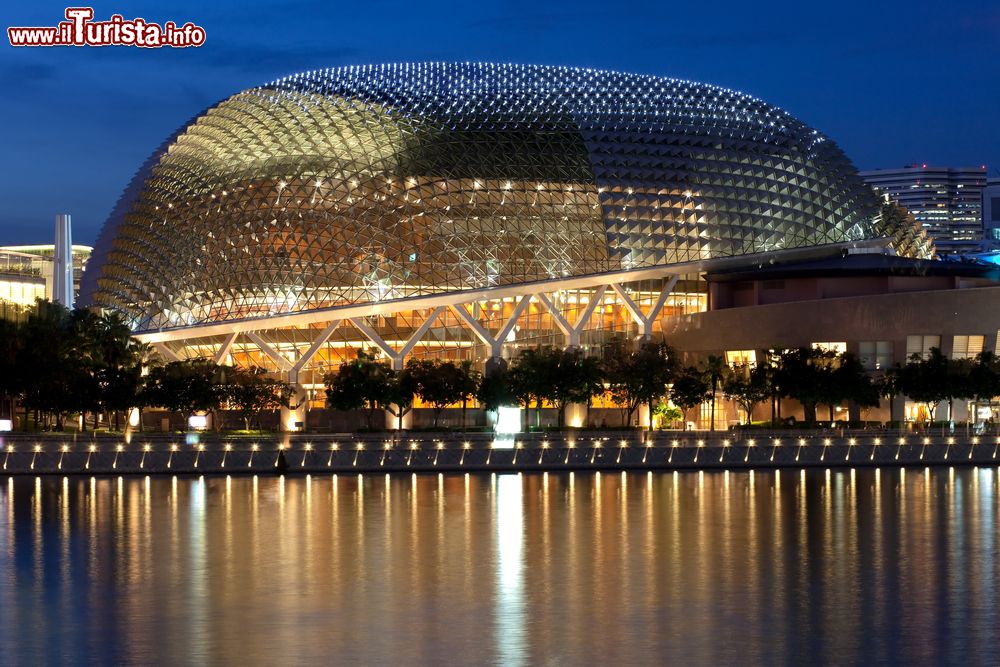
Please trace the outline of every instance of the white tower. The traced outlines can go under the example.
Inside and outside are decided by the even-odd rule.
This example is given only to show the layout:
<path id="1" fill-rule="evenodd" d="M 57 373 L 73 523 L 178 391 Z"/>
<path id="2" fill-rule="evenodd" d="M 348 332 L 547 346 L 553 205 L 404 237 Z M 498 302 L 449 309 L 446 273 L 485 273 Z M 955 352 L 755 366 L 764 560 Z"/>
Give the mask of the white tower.
<path id="1" fill-rule="evenodd" d="M 62 304 L 66 307 L 72 309 L 74 305 L 74 291 L 71 228 L 71 216 L 67 214 L 58 214 L 55 220 L 55 240 L 53 278 L 53 301 Z"/>

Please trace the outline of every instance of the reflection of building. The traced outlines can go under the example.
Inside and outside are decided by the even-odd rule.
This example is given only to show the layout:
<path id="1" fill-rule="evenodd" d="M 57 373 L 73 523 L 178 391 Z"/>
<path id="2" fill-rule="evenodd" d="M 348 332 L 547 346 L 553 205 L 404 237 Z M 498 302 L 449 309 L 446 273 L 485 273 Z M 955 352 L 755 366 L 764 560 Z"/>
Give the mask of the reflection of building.
<path id="1" fill-rule="evenodd" d="M 82 301 L 125 312 L 135 331 L 168 358 L 202 357 L 261 366 L 284 375 L 307 391 L 319 389 L 323 373 L 354 357 L 361 346 L 377 346 L 398 366 L 408 355 L 482 359 L 512 355 L 520 345 L 567 344 L 593 349 L 613 335 L 655 335 L 670 329 L 674 320 L 707 309 L 706 271 L 841 254 L 846 248 L 887 247 L 900 256 L 927 257 L 934 251 L 924 232 L 905 223 L 896 228 L 881 220 L 879 200 L 832 141 L 786 113 L 741 93 L 686 81 L 589 70 L 484 64 L 410 64 L 332 69 L 296 75 L 225 99 L 167 141 L 138 174 L 103 229 L 82 292 Z"/>
<path id="2" fill-rule="evenodd" d="M 940 254 L 953 254 L 974 252 L 979 249 L 983 236 L 981 194 L 986 182 L 986 167 L 948 168 L 923 165 L 912 165 L 898 169 L 883 169 L 861 172 L 864 179 L 877 190 L 889 196 L 907 209 L 932 237 Z"/>
<path id="3" fill-rule="evenodd" d="M 0 246 L 0 309 L 5 309 L 33 304 L 36 298 L 54 298 L 55 245 L 30 245 Z M 91 251 L 90 246 L 72 245 L 74 287 L 78 291 L 81 277 Z"/>

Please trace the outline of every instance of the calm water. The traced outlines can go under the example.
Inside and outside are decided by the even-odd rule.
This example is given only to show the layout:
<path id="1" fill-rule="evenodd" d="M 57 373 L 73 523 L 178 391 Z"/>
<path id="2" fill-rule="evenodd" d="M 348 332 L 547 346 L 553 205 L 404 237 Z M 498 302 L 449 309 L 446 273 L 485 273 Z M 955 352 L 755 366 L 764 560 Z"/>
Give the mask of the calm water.
<path id="1" fill-rule="evenodd" d="M 996 469 L 705 473 L 393 476 L 285 478 L 0 479 L 0 662 L 29 665 L 64 662 L 276 665 L 303 663 L 386 664 L 574 664 L 998 663 L 998 474 Z"/>

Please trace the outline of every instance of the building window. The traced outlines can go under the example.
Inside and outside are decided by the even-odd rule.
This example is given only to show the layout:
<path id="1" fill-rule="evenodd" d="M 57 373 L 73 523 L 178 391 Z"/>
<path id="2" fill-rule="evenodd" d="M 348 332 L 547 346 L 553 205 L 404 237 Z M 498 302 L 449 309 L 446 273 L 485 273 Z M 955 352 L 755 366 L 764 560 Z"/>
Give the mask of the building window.
<path id="1" fill-rule="evenodd" d="M 940 335 L 908 335 L 907 340 L 906 359 L 909 360 L 913 355 L 917 355 L 925 359 L 929 357 L 931 348 L 941 348 L 941 339 Z"/>
<path id="2" fill-rule="evenodd" d="M 956 360 L 967 359 L 972 359 L 976 357 L 983 351 L 984 345 L 984 336 L 980 335 L 957 335 L 953 337 L 952 358 Z"/>
<path id="3" fill-rule="evenodd" d="M 725 354 L 727 364 L 731 366 L 736 365 L 756 365 L 756 350 L 727 350 Z"/>
<path id="4" fill-rule="evenodd" d="M 846 342 L 812 342 L 812 348 L 828 352 L 833 352 L 839 354 L 846 352 L 847 345 Z"/>
<path id="5" fill-rule="evenodd" d="M 892 366 L 893 360 L 893 345 L 892 341 L 861 341 L 859 344 L 859 359 L 861 363 L 866 370 L 883 370 Z"/>

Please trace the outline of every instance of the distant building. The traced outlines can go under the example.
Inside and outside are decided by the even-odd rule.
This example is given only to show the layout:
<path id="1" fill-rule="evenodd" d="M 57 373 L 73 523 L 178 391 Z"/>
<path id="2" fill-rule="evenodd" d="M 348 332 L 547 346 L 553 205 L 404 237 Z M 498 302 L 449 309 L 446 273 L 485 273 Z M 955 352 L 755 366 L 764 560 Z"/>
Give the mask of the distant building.
<path id="1" fill-rule="evenodd" d="M 982 216 L 984 232 L 984 238 L 992 249 L 1000 249 L 1000 178 L 987 180 L 987 184 L 982 193 Z"/>
<path id="2" fill-rule="evenodd" d="M 52 243 L 41 245 L 22 245 L 0 246 L 0 318 L 16 319 L 16 314 L 25 306 L 33 304 L 37 298 L 52 299 L 54 293 L 55 247 Z M 81 276 L 93 248 L 83 245 L 72 245 L 74 291 L 78 293 Z"/>
<path id="3" fill-rule="evenodd" d="M 924 165 L 911 165 L 897 169 L 882 169 L 861 172 L 862 178 L 877 190 L 890 196 L 909 211 L 934 240 L 939 254 L 963 254 L 980 251 L 983 239 L 982 193 L 986 183 L 986 166 L 953 168 Z"/>

